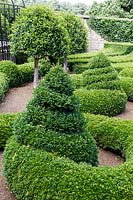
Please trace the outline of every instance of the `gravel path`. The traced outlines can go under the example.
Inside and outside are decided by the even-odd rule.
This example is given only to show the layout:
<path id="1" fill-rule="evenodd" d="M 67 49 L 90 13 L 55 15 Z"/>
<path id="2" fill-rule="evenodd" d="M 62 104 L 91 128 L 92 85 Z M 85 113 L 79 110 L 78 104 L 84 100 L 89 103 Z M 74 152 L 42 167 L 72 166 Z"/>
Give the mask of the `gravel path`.
<path id="1" fill-rule="evenodd" d="M 18 88 L 16 88 L 10 89 L 5 98 L 4 102 L 0 104 L 0 113 L 4 112 L 8 112 L 13 113 L 22 111 L 26 109 L 26 105 L 29 100 L 30 100 L 32 96 L 33 85 L 34 84 L 30 83 L 25 86 Z M 114 167 L 114 166 L 122 164 L 124 161 L 124 159 L 113 153 L 109 151 L 106 151 L 102 149 L 99 149 L 99 166 L 110 166 Z M 5 179 L 2 175 L 2 156 L 3 152 L 1 150 L 0 152 L 0 200 L 16 200 L 16 199 L 12 193 L 9 190 L 6 183 Z M 125 112 L 117 116 L 118 117 L 120 118 L 133 120 L 133 102 L 128 102 L 127 105 Z"/>

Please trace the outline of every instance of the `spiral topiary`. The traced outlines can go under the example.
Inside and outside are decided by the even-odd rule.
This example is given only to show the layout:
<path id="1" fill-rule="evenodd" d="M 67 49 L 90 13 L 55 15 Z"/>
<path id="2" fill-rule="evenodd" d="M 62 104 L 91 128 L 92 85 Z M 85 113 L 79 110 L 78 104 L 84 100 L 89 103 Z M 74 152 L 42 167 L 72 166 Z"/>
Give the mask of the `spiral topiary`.
<path id="1" fill-rule="evenodd" d="M 83 73 L 83 85 L 88 89 L 109 89 L 113 90 L 116 89 L 120 90 L 122 89 L 120 81 L 118 77 L 118 75 L 114 68 L 111 66 L 111 62 L 110 61 L 103 53 L 100 53 L 98 54 L 92 58 L 91 63 L 90 61 L 89 69 L 84 72 Z"/>
<path id="2" fill-rule="evenodd" d="M 55 152 L 59 155 L 68 157 L 76 162 L 86 162 L 92 165 L 97 165 L 98 162 L 96 145 L 93 139 L 86 131 L 86 123 L 83 114 L 79 110 L 79 102 L 77 98 L 73 94 L 73 88 L 68 76 L 63 71 L 60 67 L 55 67 L 47 74 L 45 78 L 34 92 L 34 97 L 29 103 L 27 107 L 27 111 L 21 114 L 17 119 L 14 125 L 14 131 L 18 142 L 22 144 L 29 145 L 33 146 L 33 147 L 45 150 L 49 152 Z"/>

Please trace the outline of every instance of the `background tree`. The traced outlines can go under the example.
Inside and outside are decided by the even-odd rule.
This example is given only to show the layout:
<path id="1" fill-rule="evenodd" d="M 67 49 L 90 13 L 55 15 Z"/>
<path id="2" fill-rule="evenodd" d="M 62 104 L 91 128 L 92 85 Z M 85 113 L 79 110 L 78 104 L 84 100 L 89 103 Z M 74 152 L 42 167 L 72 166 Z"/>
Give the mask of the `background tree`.
<path id="1" fill-rule="evenodd" d="M 88 41 L 88 33 L 83 20 L 80 20 L 82 19 L 78 17 L 71 13 L 65 13 L 67 12 L 63 13 L 62 14 L 62 15 L 65 20 L 65 27 L 67 30 L 69 34 L 70 40 L 70 48 L 69 53 L 72 54 L 85 52 L 87 51 Z"/>
<path id="2" fill-rule="evenodd" d="M 116 17 L 125 18 L 132 18 L 133 16 L 132 12 L 133 6 L 133 1 L 127 0 L 107 0 L 104 2 L 100 3 L 94 2 L 91 7 L 90 11 L 88 13 L 89 15 L 98 16 L 112 17 L 112 16 Z"/>
<path id="3" fill-rule="evenodd" d="M 20 14 L 17 18 L 13 26 L 11 37 L 10 42 L 11 40 L 11 47 L 12 53 L 16 55 L 22 53 L 26 54 L 30 56 L 34 57 L 34 86 L 35 88 L 38 82 L 38 62 L 40 58 L 45 57 L 50 57 L 57 59 L 66 54 L 67 54 L 69 47 L 69 36 L 65 27 L 62 20 L 59 20 L 52 10 L 45 6 L 41 6 L 37 5 L 37 6 L 28 7 L 23 9 L 21 9 Z"/>

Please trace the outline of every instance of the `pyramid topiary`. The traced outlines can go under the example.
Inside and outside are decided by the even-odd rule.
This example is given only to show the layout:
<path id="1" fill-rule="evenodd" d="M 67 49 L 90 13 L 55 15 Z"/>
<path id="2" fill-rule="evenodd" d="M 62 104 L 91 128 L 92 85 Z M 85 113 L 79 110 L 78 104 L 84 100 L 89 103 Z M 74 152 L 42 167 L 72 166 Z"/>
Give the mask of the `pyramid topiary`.
<path id="1" fill-rule="evenodd" d="M 79 109 L 79 102 L 77 98 L 73 94 L 73 88 L 70 79 L 66 73 L 59 67 L 55 67 L 49 72 L 41 82 L 34 92 L 34 97 L 29 103 L 27 107 L 27 111 L 23 113 L 19 116 L 15 122 L 14 127 L 14 132 L 16 136 L 18 142 L 25 145 L 29 145 L 35 148 L 45 150 L 49 152 L 53 152 L 60 156 L 65 156 L 77 162 L 86 162 L 92 165 L 96 166 L 98 163 L 97 150 L 95 142 L 91 136 L 86 130 L 86 124 L 85 119 L 83 115 Z"/>
<path id="2" fill-rule="evenodd" d="M 110 61 L 103 53 L 100 53 L 98 54 L 92 58 L 89 67 L 89 69 L 84 72 L 83 73 L 83 85 L 88 89 L 108 89 L 115 90 L 113 89 L 120 90 L 121 90 L 121 85 L 120 81 L 118 77 L 118 75 L 114 68 L 111 66 L 111 62 Z"/>

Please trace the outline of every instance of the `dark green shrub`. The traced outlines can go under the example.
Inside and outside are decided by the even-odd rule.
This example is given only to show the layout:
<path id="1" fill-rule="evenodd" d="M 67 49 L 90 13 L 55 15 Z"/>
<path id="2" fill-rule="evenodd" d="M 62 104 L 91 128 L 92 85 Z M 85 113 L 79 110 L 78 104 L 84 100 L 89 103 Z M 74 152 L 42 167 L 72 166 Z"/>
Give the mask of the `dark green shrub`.
<path id="1" fill-rule="evenodd" d="M 133 78 L 125 77 L 121 77 L 121 81 L 122 87 L 125 92 L 127 96 L 129 101 L 133 101 Z"/>
<path id="2" fill-rule="evenodd" d="M 129 68 L 126 68 L 122 70 L 119 74 L 121 76 L 126 77 L 133 78 L 133 67 Z"/>
<path id="3" fill-rule="evenodd" d="M 89 112 L 95 114 L 99 114 L 103 115 L 114 116 L 118 114 L 123 112 L 125 108 L 126 104 L 127 98 L 126 94 L 118 90 L 110 91 L 112 90 L 93 90 L 79 89 L 75 91 L 75 95 L 79 97 L 80 99 L 80 108 L 82 112 Z"/>
<path id="4" fill-rule="evenodd" d="M 6 142 L 10 137 L 11 136 L 13 135 L 13 131 L 12 128 L 14 121 L 16 117 L 16 114 L 9 114 L 5 113 L 7 114 L 3 113 L 5 114 L 0 114 L 0 149 L 3 149 L 5 146 Z"/>
<path id="5" fill-rule="evenodd" d="M 0 72 L 0 103 L 2 101 L 4 97 L 6 92 L 7 92 L 9 88 L 8 79 L 6 75 L 4 73 Z"/>
<path id="6" fill-rule="evenodd" d="M 24 84 L 25 83 L 32 82 L 34 78 L 34 63 L 32 62 L 28 62 L 30 63 L 26 63 L 19 65 L 17 65 L 20 76 L 20 85 Z M 41 59 L 39 62 L 39 75 L 40 77 L 45 75 L 50 69 L 51 66 L 49 62 L 45 60 Z"/>
<path id="7" fill-rule="evenodd" d="M 20 76 L 20 85 L 23 85 L 25 83 L 32 82 L 34 77 L 34 63 L 25 63 L 17 66 L 18 68 L 18 69 Z"/>
<path id="8" fill-rule="evenodd" d="M 65 156 L 77 162 L 85 162 L 89 163 L 93 165 L 97 165 L 97 152 L 96 148 L 95 143 L 91 137 L 87 134 L 85 124 L 85 120 L 83 116 L 79 110 L 79 102 L 77 98 L 73 95 L 73 91 L 72 84 L 68 75 L 64 73 L 62 69 L 58 67 L 54 67 L 45 77 L 45 78 L 34 92 L 34 97 L 28 105 L 27 107 L 27 111 L 17 118 L 14 127 L 14 132 L 18 141 L 23 144 L 27 145 L 28 144 L 36 148 L 44 149 L 50 152 L 54 152 L 58 155 Z"/>
<path id="9" fill-rule="evenodd" d="M 45 73 L 46 75 L 49 71 L 51 67 L 51 66 L 50 62 L 44 59 L 40 59 L 39 64 L 39 76 L 45 76 Z"/>
<path id="10" fill-rule="evenodd" d="M 9 82 L 9 87 L 16 87 L 20 84 L 20 80 L 19 79 L 20 75 L 17 67 L 16 64 L 10 61 L 0 61 L 0 72 L 2 72 L 6 74 L 8 78 Z"/>

